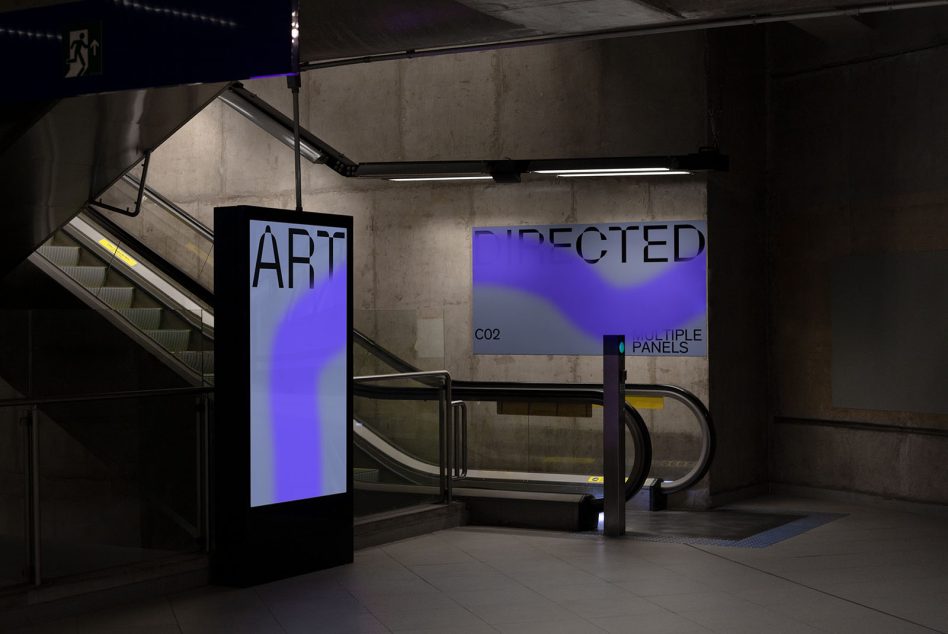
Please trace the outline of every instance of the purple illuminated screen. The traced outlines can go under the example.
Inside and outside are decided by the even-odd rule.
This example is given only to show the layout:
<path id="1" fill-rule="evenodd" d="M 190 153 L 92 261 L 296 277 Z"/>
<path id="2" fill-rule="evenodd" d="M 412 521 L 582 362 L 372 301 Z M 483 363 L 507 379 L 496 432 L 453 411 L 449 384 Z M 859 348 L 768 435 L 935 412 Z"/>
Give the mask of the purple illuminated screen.
<path id="1" fill-rule="evenodd" d="M 255 507 L 347 492 L 347 362 L 347 232 L 341 228 L 251 220 L 250 225 L 250 313 L 251 507 Z"/>

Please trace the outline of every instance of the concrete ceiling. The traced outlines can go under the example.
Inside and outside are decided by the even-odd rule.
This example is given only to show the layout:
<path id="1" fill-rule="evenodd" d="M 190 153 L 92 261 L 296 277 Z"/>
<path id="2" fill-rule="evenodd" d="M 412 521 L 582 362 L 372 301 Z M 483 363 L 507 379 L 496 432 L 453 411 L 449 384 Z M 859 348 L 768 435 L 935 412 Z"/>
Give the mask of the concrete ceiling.
<path id="1" fill-rule="evenodd" d="M 669 26 L 700 26 L 704 23 L 755 18 L 763 20 L 785 19 L 791 21 L 806 13 L 846 10 L 891 10 L 921 4 L 911 0 L 524 0 L 362 0 L 358 2 L 340 2 L 336 0 L 301 0 L 301 62 L 314 62 L 434 48 L 501 42 L 529 38 L 600 33 L 604 31 Z"/>

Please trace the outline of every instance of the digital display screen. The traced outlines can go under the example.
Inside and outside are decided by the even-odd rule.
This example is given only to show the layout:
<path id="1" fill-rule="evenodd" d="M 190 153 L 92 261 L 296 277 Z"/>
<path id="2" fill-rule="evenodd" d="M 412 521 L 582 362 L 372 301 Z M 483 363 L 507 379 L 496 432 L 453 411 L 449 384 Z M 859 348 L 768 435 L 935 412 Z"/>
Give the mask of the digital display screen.
<path id="1" fill-rule="evenodd" d="M 578 224 L 474 228 L 472 236 L 473 278 L 473 348 L 474 354 L 573 355 L 601 355 L 603 334 L 625 335 L 627 356 L 703 356 L 707 354 L 707 234 L 706 221 L 689 221 L 625 222 L 589 225 Z"/>
<path id="2" fill-rule="evenodd" d="M 249 230 L 250 406 L 250 506 L 257 507 L 347 492 L 347 428 L 351 424 L 347 417 L 348 352 L 348 329 L 347 230 L 336 227 L 251 220 Z"/>

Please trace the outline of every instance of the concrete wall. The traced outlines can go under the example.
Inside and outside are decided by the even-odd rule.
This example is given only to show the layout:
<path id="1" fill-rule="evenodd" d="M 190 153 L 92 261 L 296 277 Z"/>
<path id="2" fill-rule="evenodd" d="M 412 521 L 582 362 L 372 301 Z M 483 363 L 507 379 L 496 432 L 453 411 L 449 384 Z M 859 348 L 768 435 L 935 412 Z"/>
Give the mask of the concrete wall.
<path id="1" fill-rule="evenodd" d="M 609 156 L 690 153 L 707 144 L 706 39 L 702 33 L 572 44 L 345 67 L 306 73 L 301 97 L 303 125 L 356 161 Z M 473 356 L 471 349 L 471 227 L 476 226 L 706 218 L 707 186 L 704 177 L 556 181 L 545 177 L 527 177 L 521 185 L 471 184 L 403 184 L 346 180 L 324 167 L 304 163 L 303 204 L 306 210 L 351 214 L 355 217 L 356 325 L 427 367 L 447 367 L 457 378 L 578 382 L 601 381 L 601 362 L 595 357 L 537 357 Z M 153 154 L 150 181 L 154 187 L 210 223 L 214 206 L 244 203 L 293 208 L 292 152 L 228 108 L 214 103 Z M 476 414 L 472 453 L 481 466 L 589 471 L 597 469 L 601 448 L 596 420 L 498 417 L 486 406 Z M 708 358 L 631 358 L 630 381 L 679 384 L 708 401 Z M 670 408 L 654 415 L 656 463 L 687 459 L 696 429 L 683 409 Z M 434 452 L 430 433 L 402 423 L 420 414 L 413 411 L 401 417 L 386 411 L 382 430 L 424 456 Z M 283 80 L 248 81 L 247 87 L 289 114 L 291 97 Z M 159 231 L 144 217 L 139 232 Z M 699 498 L 707 504 L 707 484 Z"/>
<path id="2" fill-rule="evenodd" d="M 948 14 L 942 11 L 908 12 L 891 18 L 840 25 L 860 29 L 861 38 L 845 38 L 837 45 L 785 27 L 773 30 L 770 170 L 769 191 L 773 241 L 772 349 L 776 417 L 771 432 L 773 482 L 836 489 L 925 502 L 948 503 L 948 416 L 922 412 L 860 410 L 832 406 L 832 334 L 830 308 L 830 282 L 835 260 L 848 255 L 875 255 L 948 249 L 948 140 L 942 125 L 948 102 L 948 49 L 929 46 L 948 23 Z M 893 333 L 882 330 L 872 336 L 891 339 Z"/>

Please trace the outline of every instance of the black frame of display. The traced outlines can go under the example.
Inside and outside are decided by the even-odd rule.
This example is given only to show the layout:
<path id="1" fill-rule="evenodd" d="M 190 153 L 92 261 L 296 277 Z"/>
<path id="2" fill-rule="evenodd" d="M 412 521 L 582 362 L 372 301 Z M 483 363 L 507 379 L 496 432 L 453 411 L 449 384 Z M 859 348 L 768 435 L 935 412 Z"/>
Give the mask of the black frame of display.
<path id="1" fill-rule="evenodd" d="M 210 434 L 211 483 L 211 532 L 210 571 L 212 583 L 241 586 L 253 585 L 353 562 L 353 537 L 352 348 L 353 221 L 350 216 L 290 211 L 251 206 L 215 207 L 215 415 Z M 347 231 L 347 372 L 346 421 L 347 481 L 345 493 L 256 507 L 250 507 L 250 383 L 250 223 L 254 220 L 339 228 Z"/>

